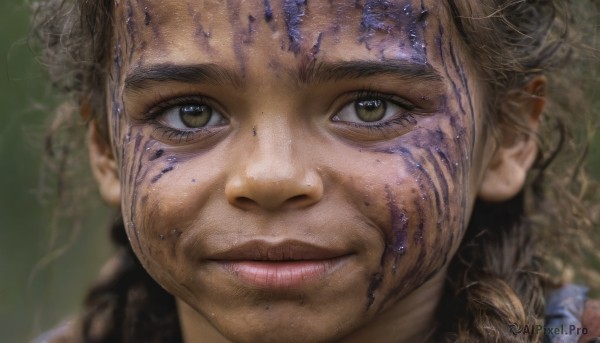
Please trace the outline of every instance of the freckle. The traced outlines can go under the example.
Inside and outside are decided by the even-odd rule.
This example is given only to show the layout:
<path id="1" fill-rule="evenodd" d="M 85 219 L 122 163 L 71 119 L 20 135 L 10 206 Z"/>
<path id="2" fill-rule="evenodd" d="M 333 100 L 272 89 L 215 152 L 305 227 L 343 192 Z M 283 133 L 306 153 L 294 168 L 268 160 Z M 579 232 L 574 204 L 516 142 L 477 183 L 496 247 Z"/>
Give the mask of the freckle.
<path id="1" fill-rule="evenodd" d="M 370 206 L 370 203 L 365 201 L 364 204 L 367 208 L 368 207 Z"/>
<path id="2" fill-rule="evenodd" d="M 192 179 L 192 183 L 196 183 L 196 179 Z"/>
<path id="3" fill-rule="evenodd" d="M 378 163 L 380 163 L 382 162 L 378 159 L 376 159 L 377 164 Z"/>

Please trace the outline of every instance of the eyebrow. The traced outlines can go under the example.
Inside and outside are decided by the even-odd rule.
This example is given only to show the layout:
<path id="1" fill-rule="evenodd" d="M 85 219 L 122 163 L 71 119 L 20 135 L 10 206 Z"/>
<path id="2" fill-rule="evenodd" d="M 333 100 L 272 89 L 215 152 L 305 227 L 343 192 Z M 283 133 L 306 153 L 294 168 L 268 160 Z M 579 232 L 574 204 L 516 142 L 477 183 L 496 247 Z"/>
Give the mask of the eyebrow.
<path id="1" fill-rule="evenodd" d="M 295 80 L 297 84 L 306 86 L 306 85 L 364 78 L 376 76 L 390 76 L 407 79 L 417 79 L 423 81 L 430 81 L 439 82 L 443 81 L 441 74 L 429 64 L 416 63 L 409 60 L 399 60 L 388 59 L 376 61 L 368 60 L 363 60 L 332 62 L 318 62 L 302 65 L 297 69 L 288 71 Z"/>
<path id="2" fill-rule="evenodd" d="M 137 91 L 147 89 L 152 83 L 163 82 L 201 83 L 227 86 L 232 86 L 235 88 L 241 88 L 243 83 L 241 77 L 233 71 L 215 64 L 180 65 L 169 63 L 163 63 L 146 66 L 137 67 L 127 74 L 125 81 L 125 89 L 132 91 Z"/>
<path id="3" fill-rule="evenodd" d="M 333 62 L 315 62 L 303 64 L 296 68 L 290 68 L 287 72 L 293 81 L 300 86 L 307 86 L 324 83 L 364 78 L 383 75 L 407 79 L 417 79 L 423 81 L 441 82 L 444 78 L 429 64 L 416 63 L 408 60 L 390 60 L 381 61 L 361 60 Z M 179 65 L 170 63 L 163 63 L 146 66 L 139 66 L 126 75 L 125 87 L 126 91 L 139 91 L 149 88 L 152 83 L 165 82 L 200 83 L 234 87 L 240 89 L 244 84 L 243 78 L 233 70 L 214 64 Z"/>

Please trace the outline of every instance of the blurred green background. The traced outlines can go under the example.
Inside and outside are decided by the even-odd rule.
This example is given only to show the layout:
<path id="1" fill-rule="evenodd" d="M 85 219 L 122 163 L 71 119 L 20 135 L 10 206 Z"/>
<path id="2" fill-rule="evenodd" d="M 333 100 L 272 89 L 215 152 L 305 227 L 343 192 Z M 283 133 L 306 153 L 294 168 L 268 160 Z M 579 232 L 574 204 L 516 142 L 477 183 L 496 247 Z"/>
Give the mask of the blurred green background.
<path id="1" fill-rule="evenodd" d="M 59 322 L 68 315 L 76 312 L 86 288 L 95 277 L 102 262 L 110 252 L 107 237 L 108 216 L 106 208 L 98 202 L 96 193 L 92 192 L 84 199 L 88 209 L 82 213 L 81 223 L 55 220 L 55 214 L 58 210 L 49 194 L 43 195 L 40 183 L 43 169 L 42 154 L 44 136 L 52 116 L 50 111 L 52 99 L 43 70 L 35 61 L 27 42 L 29 16 L 28 7 L 23 0 L 2 0 L 0 4 L 0 112 L 0 208 L 0 343 L 27 342 L 34 336 Z M 53 251 L 59 251 L 63 247 L 69 247 L 63 255 L 53 260 Z M 81 228 L 79 236 L 71 235 L 79 223 Z M 52 174 L 45 173 L 48 179 L 52 180 Z"/>
<path id="2" fill-rule="evenodd" d="M 27 342 L 38 333 L 51 327 L 69 315 L 76 312 L 86 288 L 94 278 L 102 262 L 111 253 L 107 241 L 108 212 L 106 208 L 96 200 L 97 194 L 92 191 L 88 196 L 90 205 L 81 217 L 80 234 L 71 235 L 76 223 L 54 220 L 55 205 L 41 194 L 40 179 L 44 169 L 42 160 L 43 138 L 51 118 L 50 104 L 52 100 L 42 68 L 36 63 L 26 41 L 28 33 L 28 7 L 20 0 L 2 0 L 0 7 L 0 55 L 1 59 L 0 96 L 2 107 L 0 118 L 0 207 L 0 343 Z M 590 151 L 589 159 L 596 175 L 600 175 L 600 139 L 596 138 L 596 143 Z M 52 252 L 67 246 L 66 252 L 53 260 Z"/>

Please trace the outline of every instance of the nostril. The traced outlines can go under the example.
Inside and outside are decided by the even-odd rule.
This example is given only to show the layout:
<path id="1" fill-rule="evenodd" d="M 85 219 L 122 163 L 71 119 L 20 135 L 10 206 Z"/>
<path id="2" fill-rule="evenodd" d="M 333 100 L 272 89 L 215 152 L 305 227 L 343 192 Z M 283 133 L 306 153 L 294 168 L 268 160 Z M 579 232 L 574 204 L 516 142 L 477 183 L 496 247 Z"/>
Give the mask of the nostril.
<path id="1" fill-rule="evenodd" d="M 292 207 L 301 207 L 305 204 L 311 202 L 309 195 L 297 195 L 284 200 L 278 199 L 274 197 L 267 201 L 258 202 L 248 197 L 242 196 L 235 198 L 235 206 L 246 211 L 258 206 L 269 209 L 281 208 Z"/>
<path id="2" fill-rule="evenodd" d="M 294 196 L 288 199 L 287 200 L 286 202 L 293 205 L 294 204 L 300 204 L 310 199 L 309 198 L 307 195 L 296 195 L 298 196 Z"/>
<path id="3" fill-rule="evenodd" d="M 243 209 L 247 210 L 257 205 L 257 203 L 251 199 L 247 197 L 237 197 L 235 200 L 237 206 Z"/>
<path id="4" fill-rule="evenodd" d="M 283 174 L 280 170 L 268 175 L 264 173 L 262 174 L 245 172 L 230 178 L 225 186 L 225 194 L 229 204 L 245 211 L 249 211 L 260 208 L 268 211 L 297 209 L 307 207 L 317 202 L 321 199 L 323 192 L 323 185 L 318 174 L 312 171 L 303 175 L 298 172 L 287 172 Z"/>

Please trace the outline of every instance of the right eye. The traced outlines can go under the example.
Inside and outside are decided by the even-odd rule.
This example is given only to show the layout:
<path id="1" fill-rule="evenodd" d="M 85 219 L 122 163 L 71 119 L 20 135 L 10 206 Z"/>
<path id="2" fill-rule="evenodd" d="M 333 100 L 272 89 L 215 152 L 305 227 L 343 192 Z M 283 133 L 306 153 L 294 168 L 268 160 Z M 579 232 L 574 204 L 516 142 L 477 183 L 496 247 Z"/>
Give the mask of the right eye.
<path id="1" fill-rule="evenodd" d="M 169 106 L 165 109 L 162 112 L 157 118 L 162 124 L 170 128 L 178 130 L 185 130 L 206 128 L 212 126 L 219 126 L 228 123 L 225 117 L 211 106 L 203 103 L 186 103 L 181 105 Z"/>

